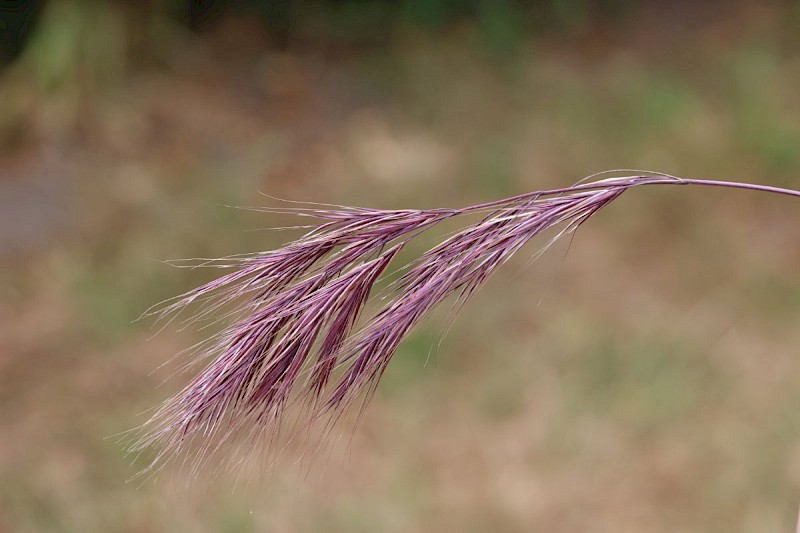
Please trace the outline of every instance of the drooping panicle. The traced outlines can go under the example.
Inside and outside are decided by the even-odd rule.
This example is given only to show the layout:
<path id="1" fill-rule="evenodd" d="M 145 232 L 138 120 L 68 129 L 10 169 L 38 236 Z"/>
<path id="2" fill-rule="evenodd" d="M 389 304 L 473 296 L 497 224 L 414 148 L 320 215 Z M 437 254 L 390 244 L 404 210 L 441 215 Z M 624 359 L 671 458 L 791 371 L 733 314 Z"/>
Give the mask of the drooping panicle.
<path id="1" fill-rule="evenodd" d="M 297 240 L 275 251 L 205 261 L 200 264 L 234 270 L 147 313 L 172 320 L 187 307 L 195 310 L 183 323 L 224 320 L 228 326 L 199 346 L 189 367 L 204 361 L 206 366 L 177 394 L 166 402 L 144 426 L 144 433 L 132 446 L 133 451 L 159 445 L 153 469 L 195 444 L 197 464 L 238 433 L 257 435 L 280 426 L 282 415 L 293 397 L 306 402 L 309 423 L 326 414 L 335 418 L 359 395 L 369 399 L 402 340 L 437 305 L 452 298 L 458 311 L 495 270 L 538 235 L 555 227 L 556 235 L 542 245 L 539 254 L 562 235 L 575 229 L 627 190 L 640 185 L 704 185 L 740 188 L 800 196 L 800 192 L 748 184 L 685 179 L 657 173 L 638 173 L 632 176 L 612 177 L 559 189 L 539 191 L 459 209 L 385 210 L 340 207 L 282 208 L 265 210 L 319 219 L 320 223 Z M 376 285 L 407 242 L 445 220 L 475 212 L 484 215 L 394 271 L 401 273 L 375 299 Z"/>

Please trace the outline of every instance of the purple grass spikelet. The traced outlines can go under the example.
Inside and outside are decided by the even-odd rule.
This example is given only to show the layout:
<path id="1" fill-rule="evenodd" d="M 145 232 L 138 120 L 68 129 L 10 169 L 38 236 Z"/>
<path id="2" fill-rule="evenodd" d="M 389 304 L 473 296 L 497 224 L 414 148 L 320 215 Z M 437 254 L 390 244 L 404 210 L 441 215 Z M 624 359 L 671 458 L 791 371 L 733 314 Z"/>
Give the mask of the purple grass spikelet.
<path id="1" fill-rule="evenodd" d="M 166 401 L 145 425 L 131 450 L 157 449 L 149 471 L 184 453 L 192 456 L 195 469 L 230 439 L 249 435 L 249 445 L 258 447 L 261 434 L 279 427 L 286 408 L 293 400 L 306 406 L 308 424 L 326 415 L 334 420 L 358 397 L 369 399 L 400 343 L 427 314 L 445 300 L 453 299 L 459 310 L 497 268 L 542 232 L 556 228 L 556 235 L 540 249 L 540 253 L 563 234 L 574 232 L 583 223 L 630 188 L 646 185 L 700 185 L 735 188 L 800 196 L 800 191 L 743 183 L 691 179 L 634 170 L 634 175 L 609 177 L 564 188 L 539 191 L 458 209 L 390 210 L 327 206 L 262 209 L 269 212 L 287 213 L 319 221 L 304 236 L 278 250 L 206 261 L 200 265 L 231 269 L 229 273 L 144 313 L 175 321 L 185 308 L 194 312 L 180 323 L 222 322 L 223 330 L 194 348 L 187 369 L 206 364 L 182 391 Z M 439 223 L 469 213 L 483 216 L 404 265 L 389 269 L 408 242 Z"/>

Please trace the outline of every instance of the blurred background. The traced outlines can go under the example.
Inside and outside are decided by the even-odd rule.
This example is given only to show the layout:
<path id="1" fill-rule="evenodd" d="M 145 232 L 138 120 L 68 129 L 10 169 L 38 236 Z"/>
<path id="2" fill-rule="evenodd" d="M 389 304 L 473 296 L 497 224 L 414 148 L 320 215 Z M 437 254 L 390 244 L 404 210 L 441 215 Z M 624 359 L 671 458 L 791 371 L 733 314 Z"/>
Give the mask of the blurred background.
<path id="1" fill-rule="evenodd" d="M 797 200 L 758 193 L 685 187 L 632 190 L 530 267 L 535 243 L 493 277 L 442 339 L 448 317 L 438 313 L 418 328 L 399 350 L 360 425 L 341 427 L 342 439 L 330 445 L 330 459 L 306 472 L 296 464 L 300 452 L 289 448 L 266 463 L 262 482 L 243 486 L 224 473 L 191 484 L 168 468 L 155 481 L 125 483 L 144 464 L 127 457 L 115 434 L 142 423 L 151 409 L 190 379 L 158 366 L 202 337 L 197 331 L 158 330 L 150 319 L 135 321 L 148 306 L 212 278 L 219 271 L 174 269 L 160 261 L 268 250 L 298 235 L 261 230 L 298 222 L 224 206 L 275 204 L 265 196 L 387 208 L 467 205 L 542 188 L 564 186 L 598 170 L 641 167 L 688 177 L 740 180 L 800 189 L 800 3 L 768 1 L 634 2 L 629 0 L 171 1 L 52 0 L 0 4 L 0 529 L 17 532 L 727 531 L 789 531 L 794 527 L 800 495 L 800 211 Z"/>

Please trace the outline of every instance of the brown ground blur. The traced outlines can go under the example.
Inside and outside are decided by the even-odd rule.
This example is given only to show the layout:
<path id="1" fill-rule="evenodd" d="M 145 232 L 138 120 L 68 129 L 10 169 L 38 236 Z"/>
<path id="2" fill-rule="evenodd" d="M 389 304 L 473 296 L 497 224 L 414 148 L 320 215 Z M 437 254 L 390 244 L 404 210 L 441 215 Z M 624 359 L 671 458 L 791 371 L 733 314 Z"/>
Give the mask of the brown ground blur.
<path id="1" fill-rule="evenodd" d="M 150 305 L 211 278 L 215 271 L 172 269 L 159 259 L 218 256 L 274 248 L 291 235 L 257 230 L 291 221 L 223 206 L 267 204 L 260 192 L 286 198 L 378 207 L 457 206 L 573 182 L 593 172 L 614 168 L 645 168 L 683 176 L 750 181 L 800 189 L 800 10 L 796 4 L 722 3 L 706 8 L 648 2 L 619 22 L 597 21 L 571 30 L 526 34 L 506 52 L 486 43 L 469 20 L 440 31 L 398 30 L 385 46 L 336 46 L 300 40 L 278 45 L 251 16 L 229 14 L 201 31 L 134 24 L 123 6 L 83 11 L 79 1 L 57 0 L 23 53 L 0 76 L 0 532 L 323 531 L 789 531 L 794 525 L 800 492 L 800 203 L 793 199 L 738 191 L 680 188 L 630 191 L 539 262 L 522 270 L 535 246 L 497 273 L 465 310 L 426 366 L 447 319 L 437 314 L 402 345 L 359 427 L 344 427 L 328 463 L 304 472 L 295 449 L 279 455 L 260 481 L 239 486 L 224 474 L 186 486 L 182 477 L 169 471 L 142 485 L 125 481 L 136 472 L 114 435 L 144 421 L 144 414 L 182 384 L 158 365 L 199 339 L 198 333 L 169 329 L 155 336 L 152 321 L 133 321 Z"/>

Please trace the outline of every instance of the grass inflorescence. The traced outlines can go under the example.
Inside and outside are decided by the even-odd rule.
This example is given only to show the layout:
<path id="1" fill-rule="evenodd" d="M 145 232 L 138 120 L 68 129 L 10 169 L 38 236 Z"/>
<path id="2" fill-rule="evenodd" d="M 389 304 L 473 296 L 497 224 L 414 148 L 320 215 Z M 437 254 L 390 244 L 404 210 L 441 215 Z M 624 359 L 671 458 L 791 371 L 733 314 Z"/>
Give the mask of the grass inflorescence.
<path id="1" fill-rule="evenodd" d="M 538 191 L 458 209 L 387 210 L 312 204 L 301 207 L 262 209 L 310 218 L 317 222 L 305 235 L 279 249 L 268 252 L 204 261 L 200 265 L 231 269 L 230 273 L 149 310 L 146 314 L 174 321 L 185 308 L 194 310 L 186 323 L 223 321 L 223 330 L 193 348 L 187 369 L 206 364 L 184 389 L 167 401 L 146 424 L 131 450 L 158 450 L 147 472 L 182 454 L 195 469 L 222 450 L 223 444 L 236 439 L 247 447 L 261 446 L 263 434 L 280 429 L 289 403 L 301 404 L 306 415 L 299 431 L 322 418 L 334 423 L 355 399 L 369 400 L 399 344 L 432 309 L 445 300 L 453 300 L 456 311 L 467 302 L 488 276 L 536 236 L 555 227 L 556 232 L 539 253 L 564 234 L 568 234 L 629 189 L 645 185 L 702 185 L 744 189 L 800 196 L 798 191 L 744 183 L 688 179 L 663 174 L 636 171 L 635 175 L 607 177 L 558 189 Z M 480 220 L 460 229 L 418 257 L 398 267 L 391 266 L 408 242 L 445 220 L 476 213 Z"/>

